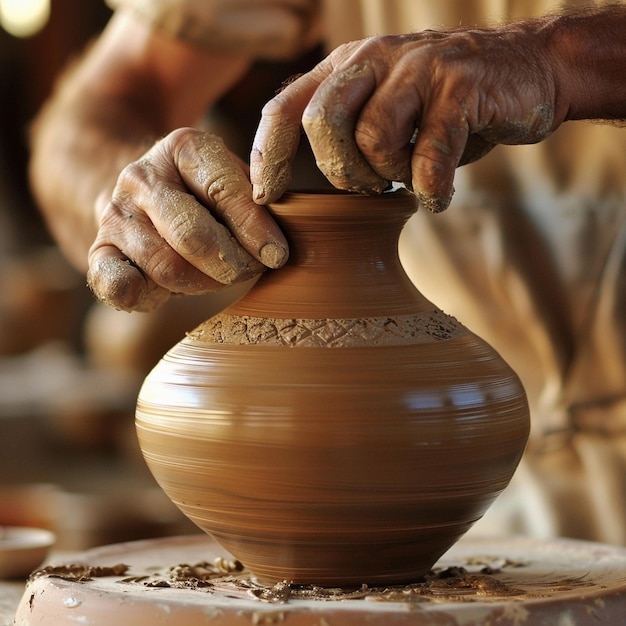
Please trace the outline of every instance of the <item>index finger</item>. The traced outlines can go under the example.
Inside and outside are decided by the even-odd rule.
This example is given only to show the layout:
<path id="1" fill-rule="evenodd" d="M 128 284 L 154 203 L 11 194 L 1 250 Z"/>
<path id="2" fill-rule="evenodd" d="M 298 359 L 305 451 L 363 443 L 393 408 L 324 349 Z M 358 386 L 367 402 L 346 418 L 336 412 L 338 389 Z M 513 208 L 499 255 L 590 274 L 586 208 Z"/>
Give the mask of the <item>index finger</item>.
<path id="1" fill-rule="evenodd" d="M 267 103 L 262 110 L 262 115 L 254 138 L 250 156 L 250 179 L 253 191 L 252 195 L 255 202 L 263 205 L 277 200 L 286 190 L 291 180 L 291 163 L 297 151 L 300 135 L 301 116 L 318 83 L 306 75 L 293 83 Z"/>

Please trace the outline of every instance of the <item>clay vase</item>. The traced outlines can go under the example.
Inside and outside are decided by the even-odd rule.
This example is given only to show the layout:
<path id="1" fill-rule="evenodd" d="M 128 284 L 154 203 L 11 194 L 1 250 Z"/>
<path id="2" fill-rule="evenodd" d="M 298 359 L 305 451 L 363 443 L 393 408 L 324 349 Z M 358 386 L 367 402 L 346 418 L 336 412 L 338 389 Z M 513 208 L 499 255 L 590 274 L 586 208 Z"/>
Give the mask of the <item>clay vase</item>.
<path id="1" fill-rule="evenodd" d="M 266 273 L 244 298 L 196 328 L 171 349 L 148 376 L 139 394 L 136 420 L 139 443 L 149 467 L 166 494 L 191 519 L 245 565 L 262 582 L 289 581 L 322 585 L 398 584 L 419 579 L 478 520 L 509 481 L 522 455 L 529 431 L 528 406 L 518 377 L 492 348 L 422 296 L 403 271 L 397 252 L 399 232 L 417 207 L 414 197 L 404 190 L 375 197 L 347 194 L 290 193 L 269 208 L 290 242 L 290 260 L 284 268 Z"/>

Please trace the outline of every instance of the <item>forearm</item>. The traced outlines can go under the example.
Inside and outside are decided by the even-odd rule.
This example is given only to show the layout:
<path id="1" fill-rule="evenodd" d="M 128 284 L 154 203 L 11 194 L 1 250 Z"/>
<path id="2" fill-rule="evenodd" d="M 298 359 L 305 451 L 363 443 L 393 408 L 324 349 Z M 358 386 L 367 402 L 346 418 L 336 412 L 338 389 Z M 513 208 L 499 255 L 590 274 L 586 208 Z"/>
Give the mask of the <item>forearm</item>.
<path id="1" fill-rule="evenodd" d="M 31 186 L 36 200 L 53 236 L 69 260 L 81 271 L 87 270 L 87 252 L 96 234 L 96 200 L 100 194 L 110 193 L 122 168 L 145 152 L 154 138 L 164 131 L 147 116 L 138 116 L 134 109 L 123 103 L 98 99 L 95 94 L 64 94 L 61 86 L 61 92 L 57 93 L 40 113 L 31 130 L 31 150 L 30 173 Z"/>
<path id="2" fill-rule="evenodd" d="M 194 125 L 208 106 L 220 97 L 245 74 L 250 64 L 250 58 L 196 48 L 154 32 L 131 13 L 118 12 L 97 41 L 74 67 L 67 72 L 32 126 L 30 175 L 33 192 L 52 233 L 67 256 L 81 271 L 87 267 L 87 253 L 96 233 L 96 202 L 112 192 L 121 169 L 145 153 L 155 140 L 178 127 Z"/>
<path id="3" fill-rule="evenodd" d="M 619 5 L 595 9 L 549 19 L 543 30 L 548 40 L 547 50 L 557 59 L 558 69 L 556 73 L 559 84 L 559 93 L 567 108 L 565 120 L 626 120 L 626 17 L 626 6 Z"/>

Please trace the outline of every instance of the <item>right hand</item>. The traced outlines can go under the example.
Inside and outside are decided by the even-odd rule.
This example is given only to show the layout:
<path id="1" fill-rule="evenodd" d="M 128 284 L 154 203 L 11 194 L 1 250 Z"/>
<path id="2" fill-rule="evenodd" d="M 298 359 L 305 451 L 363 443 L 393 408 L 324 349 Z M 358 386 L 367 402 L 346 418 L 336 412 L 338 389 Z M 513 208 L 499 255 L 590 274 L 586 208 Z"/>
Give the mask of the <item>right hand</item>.
<path id="1" fill-rule="evenodd" d="M 172 294 L 205 294 L 258 276 L 267 268 L 279 268 L 288 257 L 288 245 L 281 231 L 264 207 L 254 203 L 246 165 L 226 149 L 222 140 L 214 135 L 189 128 L 182 128 L 174 131 L 158 142 L 139 159 L 123 169 L 110 197 L 102 196 L 97 203 L 98 232 L 89 252 L 88 284 L 99 300 L 118 309 L 147 311 L 156 308 Z"/>
<path id="2" fill-rule="evenodd" d="M 470 28 L 372 37 L 340 46 L 313 69 L 296 79 L 265 105 L 252 148 L 250 166 L 255 199 L 261 204 L 272 202 L 284 192 L 290 180 L 290 168 L 303 127 L 320 170 L 336 188 L 362 193 L 379 194 L 394 180 L 413 190 L 424 206 L 437 213 L 448 207 L 454 190 L 453 184 L 456 167 L 479 159 L 498 144 L 525 144 L 539 142 L 554 132 L 566 116 L 568 98 L 558 91 L 554 61 L 549 54 L 549 38 L 534 21 L 489 29 Z"/>

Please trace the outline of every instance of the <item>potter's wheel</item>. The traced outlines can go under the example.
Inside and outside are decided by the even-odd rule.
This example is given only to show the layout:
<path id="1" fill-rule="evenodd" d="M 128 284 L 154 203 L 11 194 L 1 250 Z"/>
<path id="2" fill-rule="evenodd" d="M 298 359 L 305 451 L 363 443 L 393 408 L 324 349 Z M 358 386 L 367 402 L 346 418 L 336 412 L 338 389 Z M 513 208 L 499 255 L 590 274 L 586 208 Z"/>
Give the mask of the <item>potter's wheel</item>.
<path id="1" fill-rule="evenodd" d="M 311 587 L 261 586 L 245 572 L 235 571 L 229 556 L 207 536 L 194 536 L 153 540 L 107 546 L 82 553 L 73 563 L 82 563 L 81 567 L 69 567 L 70 563 L 53 563 L 46 573 L 29 580 L 16 617 L 16 626 L 42 625 L 61 626 L 79 623 L 95 626 L 136 626 L 168 623 L 188 626 L 213 625 L 287 624 L 294 626 L 402 625 L 483 626 L 523 626 L 623 624 L 626 619 L 626 550 L 598 544 L 563 540 L 544 541 L 521 538 L 463 538 L 437 563 L 433 576 L 420 584 L 375 590 L 317 590 Z"/>

